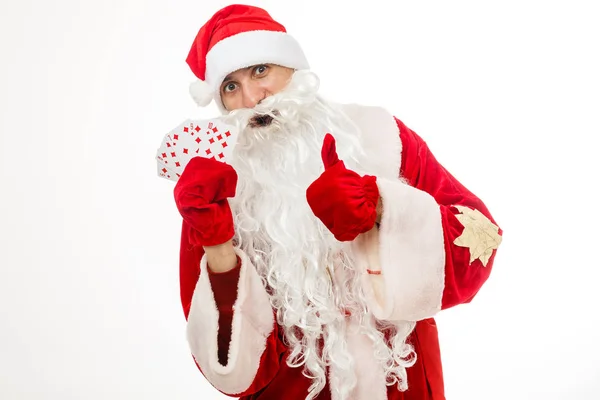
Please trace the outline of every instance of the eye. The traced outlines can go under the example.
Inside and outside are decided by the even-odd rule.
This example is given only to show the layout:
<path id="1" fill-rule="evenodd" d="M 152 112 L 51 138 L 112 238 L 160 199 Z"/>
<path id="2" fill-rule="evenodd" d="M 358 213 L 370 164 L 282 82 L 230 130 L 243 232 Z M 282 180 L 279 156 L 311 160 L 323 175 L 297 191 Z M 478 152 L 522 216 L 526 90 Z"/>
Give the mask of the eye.
<path id="1" fill-rule="evenodd" d="M 233 82 L 228 82 L 223 86 L 222 91 L 225 93 L 229 93 L 233 91 L 237 88 L 237 84 Z"/>
<path id="2" fill-rule="evenodd" d="M 270 68 L 266 65 L 259 65 L 254 68 L 254 75 L 264 75 L 267 71 Z"/>

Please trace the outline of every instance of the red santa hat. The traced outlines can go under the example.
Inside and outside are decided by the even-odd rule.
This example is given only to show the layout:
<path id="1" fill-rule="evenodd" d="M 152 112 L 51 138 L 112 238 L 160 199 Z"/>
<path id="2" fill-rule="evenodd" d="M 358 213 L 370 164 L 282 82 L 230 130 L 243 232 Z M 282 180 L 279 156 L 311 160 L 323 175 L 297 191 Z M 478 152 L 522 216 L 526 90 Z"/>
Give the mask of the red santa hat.
<path id="1" fill-rule="evenodd" d="M 234 4 L 217 11 L 205 25 L 201 27 L 192 45 L 186 61 L 198 80 L 190 85 L 190 93 L 199 106 L 206 106 L 215 98 L 218 107 L 223 110 L 220 94 L 220 86 L 224 78 L 229 74 L 239 69 L 259 64 L 271 63 L 298 70 L 310 68 L 307 60 L 298 42 L 288 34 L 284 26 L 273 20 L 269 14 L 261 8 L 245 5 Z"/>

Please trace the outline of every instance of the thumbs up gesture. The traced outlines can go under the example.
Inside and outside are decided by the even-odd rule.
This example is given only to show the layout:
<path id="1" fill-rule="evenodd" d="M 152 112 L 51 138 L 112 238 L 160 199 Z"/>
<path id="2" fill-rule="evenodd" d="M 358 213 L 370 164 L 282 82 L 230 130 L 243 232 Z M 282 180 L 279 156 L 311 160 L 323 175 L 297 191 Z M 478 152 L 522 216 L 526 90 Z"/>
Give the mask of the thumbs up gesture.
<path id="1" fill-rule="evenodd" d="M 335 140 L 329 132 L 324 139 L 321 156 L 326 170 L 307 189 L 306 194 L 308 203 L 313 212 L 334 235 L 338 241 L 352 241 L 360 234 L 368 231 L 373 228 L 377 215 L 376 209 L 379 198 L 379 192 L 376 182 L 376 177 L 368 175 L 362 177 L 355 172 L 346 168 L 343 161 L 339 160 L 336 150 Z"/>

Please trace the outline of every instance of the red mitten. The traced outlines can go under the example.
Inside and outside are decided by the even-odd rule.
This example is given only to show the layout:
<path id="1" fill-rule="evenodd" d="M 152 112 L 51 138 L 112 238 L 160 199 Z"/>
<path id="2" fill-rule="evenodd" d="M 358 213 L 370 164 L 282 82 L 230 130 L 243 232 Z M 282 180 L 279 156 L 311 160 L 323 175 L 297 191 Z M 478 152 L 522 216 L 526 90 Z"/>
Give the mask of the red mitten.
<path id="1" fill-rule="evenodd" d="M 343 161 L 339 160 L 336 150 L 335 140 L 331 134 L 326 134 L 322 149 L 322 157 L 325 169 L 321 176 L 308 187 L 306 194 L 308 203 L 314 213 L 334 235 L 338 241 L 352 241 L 360 234 L 368 231 L 373 228 L 377 215 L 376 209 L 379 198 L 379 192 L 376 182 L 376 177 L 367 175 L 362 177 L 355 172 L 346 168 Z"/>
<path id="2" fill-rule="evenodd" d="M 200 157 L 194 157 L 189 161 L 174 188 L 174 194 L 176 205 L 185 222 L 190 226 L 190 242 L 195 245 L 210 246 L 218 245 L 226 242 L 232 238 L 234 234 L 233 218 L 227 198 L 235 196 L 237 181 L 237 174 L 231 165 L 211 159 Z"/>

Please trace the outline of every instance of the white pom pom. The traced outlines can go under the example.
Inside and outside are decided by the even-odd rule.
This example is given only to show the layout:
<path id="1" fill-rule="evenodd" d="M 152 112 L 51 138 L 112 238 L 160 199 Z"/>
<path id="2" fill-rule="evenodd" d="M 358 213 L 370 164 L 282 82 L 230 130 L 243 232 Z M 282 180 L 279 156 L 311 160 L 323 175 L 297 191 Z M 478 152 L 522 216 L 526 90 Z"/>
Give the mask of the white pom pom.
<path id="1" fill-rule="evenodd" d="M 190 84 L 189 90 L 192 97 L 198 106 L 203 107 L 209 105 L 213 98 L 213 92 L 208 84 L 204 81 L 200 80 L 196 80 Z"/>

